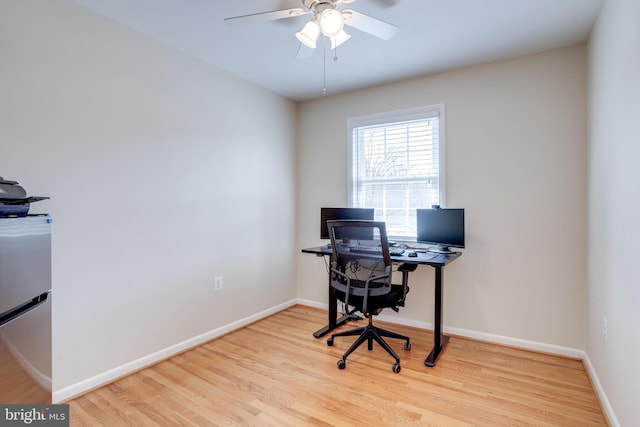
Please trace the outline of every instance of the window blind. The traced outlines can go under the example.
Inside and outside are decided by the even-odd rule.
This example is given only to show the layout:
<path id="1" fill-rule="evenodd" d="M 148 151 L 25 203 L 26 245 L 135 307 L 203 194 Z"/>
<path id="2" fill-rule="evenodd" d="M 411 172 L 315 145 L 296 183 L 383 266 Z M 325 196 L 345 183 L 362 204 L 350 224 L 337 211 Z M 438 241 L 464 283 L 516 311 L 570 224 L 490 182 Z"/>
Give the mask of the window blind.
<path id="1" fill-rule="evenodd" d="M 440 203 L 440 130 L 441 114 L 439 109 L 423 109 L 405 114 L 395 112 L 362 120 L 354 120 L 351 124 L 352 154 L 352 185 L 351 194 L 353 207 L 375 208 L 376 220 L 386 221 L 389 236 L 396 237 L 416 237 L 416 209 L 428 207 Z"/>

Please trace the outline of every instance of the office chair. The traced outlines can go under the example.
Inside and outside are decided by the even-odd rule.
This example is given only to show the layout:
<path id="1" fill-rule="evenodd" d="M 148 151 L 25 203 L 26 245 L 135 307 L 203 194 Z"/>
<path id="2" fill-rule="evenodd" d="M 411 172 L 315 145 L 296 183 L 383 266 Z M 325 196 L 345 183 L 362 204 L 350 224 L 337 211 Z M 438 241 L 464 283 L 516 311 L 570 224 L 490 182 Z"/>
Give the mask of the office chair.
<path id="1" fill-rule="evenodd" d="M 400 358 L 382 337 L 405 340 L 404 349 L 409 351 L 411 346 L 409 337 L 373 326 L 373 316 L 378 314 L 385 308 L 391 308 L 398 312 L 398 307 L 403 306 L 408 290 L 408 273 L 416 269 L 415 265 L 402 265 L 398 270 L 402 272 L 402 285 L 391 284 L 392 264 L 389 250 L 385 222 L 355 220 L 327 221 L 331 239 L 332 253 L 330 275 L 330 285 L 334 288 L 337 299 L 343 302 L 347 311 L 351 305 L 368 319 L 368 326 L 333 334 L 327 340 L 327 345 L 332 346 L 335 337 L 346 336 L 358 336 L 355 342 L 351 345 L 338 362 L 338 368 L 345 369 L 347 357 L 367 340 L 368 350 L 372 350 L 374 340 L 396 360 L 391 369 L 396 373 L 400 372 Z"/>

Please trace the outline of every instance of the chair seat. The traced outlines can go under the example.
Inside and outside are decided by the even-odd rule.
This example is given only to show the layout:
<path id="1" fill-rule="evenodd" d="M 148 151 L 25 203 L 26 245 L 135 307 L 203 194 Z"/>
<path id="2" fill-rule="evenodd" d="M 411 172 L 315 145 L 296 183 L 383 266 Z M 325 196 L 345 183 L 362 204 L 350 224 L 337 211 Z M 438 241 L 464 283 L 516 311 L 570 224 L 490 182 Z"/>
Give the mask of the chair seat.
<path id="1" fill-rule="evenodd" d="M 384 308 L 396 306 L 402 301 L 404 294 L 404 289 L 402 285 L 392 285 L 389 293 L 383 295 L 373 296 L 369 297 L 367 310 L 374 313 Z M 364 297 L 356 295 L 349 295 L 349 304 L 362 312 Z M 344 302 L 346 297 L 345 292 L 336 289 L 335 292 L 336 296 L 340 301 Z M 407 294 L 409 290 L 407 287 Z"/>

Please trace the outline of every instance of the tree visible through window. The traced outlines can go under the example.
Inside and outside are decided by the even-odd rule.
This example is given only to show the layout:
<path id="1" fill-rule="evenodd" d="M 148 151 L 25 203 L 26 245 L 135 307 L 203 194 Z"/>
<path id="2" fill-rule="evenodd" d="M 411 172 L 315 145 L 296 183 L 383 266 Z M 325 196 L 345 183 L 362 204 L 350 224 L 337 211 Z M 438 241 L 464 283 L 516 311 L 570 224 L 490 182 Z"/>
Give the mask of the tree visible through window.
<path id="1" fill-rule="evenodd" d="M 352 147 L 351 160 L 351 192 L 352 206 L 375 208 L 376 219 L 387 222 L 387 231 L 389 235 L 396 238 L 416 236 L 416 209 L 430 207 L 441 202 L 441 164 L 442 144 L 440 131 L 443 119 L 443 105 L 348 119 Z"/>

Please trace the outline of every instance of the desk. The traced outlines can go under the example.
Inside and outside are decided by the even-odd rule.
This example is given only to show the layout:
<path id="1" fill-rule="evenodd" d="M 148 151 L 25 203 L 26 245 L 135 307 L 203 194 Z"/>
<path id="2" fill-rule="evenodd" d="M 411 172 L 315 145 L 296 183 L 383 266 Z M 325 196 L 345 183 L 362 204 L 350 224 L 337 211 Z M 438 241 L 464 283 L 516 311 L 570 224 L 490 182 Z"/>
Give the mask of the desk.
<path id="1" fill-rule="evenodd" d="M 434 346 L 424 363 L 426 367 L 434 367 L 439 356 L 444 349 L 450 338 L 442 333 L 442 303 L 443 299 L 442 288 L 443 267 L 459 257 L 462 253 L 458 252 L 449 254 L 439 254 L 418 252 L 416 257 L 407 257 L 409 250 L 400 255 L 391 257 L 394 263 L 425 265 L 431 266 L 435 268 L 435 283 L 434 336 Z M 346 322 L 351 317 L 348 315 L 343 315 L 339 320 L 337 317 L 337 301 L 334 288 L 329 285 L 329 297 L 328 324 L 314 333 L 314 337 L 319 338 Z M 331 256 L 331 247 L 323 246 L 302 249 L 303 253 L 314 254 L 318 256 Z"/>

